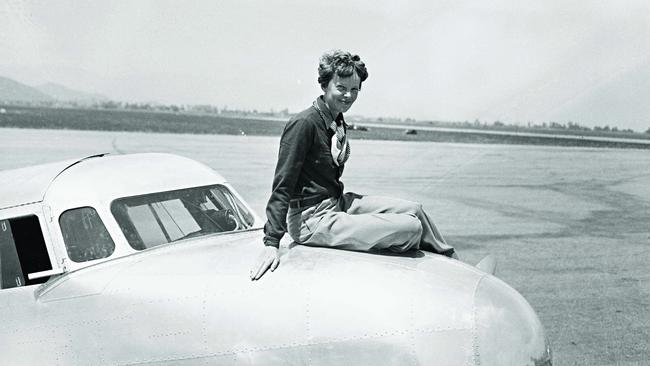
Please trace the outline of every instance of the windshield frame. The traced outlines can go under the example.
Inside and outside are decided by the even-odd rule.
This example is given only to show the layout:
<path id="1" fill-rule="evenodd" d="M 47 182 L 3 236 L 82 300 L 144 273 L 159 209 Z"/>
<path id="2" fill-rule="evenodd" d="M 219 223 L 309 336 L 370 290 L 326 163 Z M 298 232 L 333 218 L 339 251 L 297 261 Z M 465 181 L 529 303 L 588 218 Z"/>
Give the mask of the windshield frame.
<path id="1" fill-rule="evenodd" d="M 139 251 L 194 238 L 216 235 L 236 233 L 256 229 L 257 217 L 250 207 L 243 200 L 232 187 L 227 184 L 218 183 L 209 185 L 196 186 L 142 194 L 117 198 L 110 202 L 110 211 L 120 230 L 129 245 L 134 249 Z M 175 217 L 169 212 L 175 210 Z M 170 228 L 175 231 L 172 236 Z M 135 215 L 136 210 L 141 211 Z"/>

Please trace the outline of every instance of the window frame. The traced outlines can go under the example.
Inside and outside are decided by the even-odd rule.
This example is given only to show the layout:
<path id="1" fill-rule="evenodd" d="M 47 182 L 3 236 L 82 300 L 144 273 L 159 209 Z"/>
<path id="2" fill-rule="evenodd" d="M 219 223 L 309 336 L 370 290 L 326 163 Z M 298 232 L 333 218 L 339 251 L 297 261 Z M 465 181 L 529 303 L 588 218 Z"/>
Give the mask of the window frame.
<path id="1" fill-rule="evenodd" d="M 105 222 L 100 214 L 100 210 L 98 210 L 94 207 L 89 205 L 83 205 L 85 206 L 80 206 L 66 209 L 59 214 L 57 220 L 58 229 L 61 236 L 61 240 L 63 245 L 63 249 L 65 250 L 65 254 L 68 259 L 74 263 L 80 265 L 100 260 L 107 260 L 113 256 L 117 249 L 117 244 L 115 239 L 112 235 Z M 67 213 L 74 210 L 84 209 L 85 208 L 89 208 L 93 210 L 100 221 L 106 233 L 110 239 L 113 244 L 113 248 L 107 256 L 103 257 L 80 261 L 75 260 L 70 254 L 68 247 L 68 243 L 66 241 L 64 232 L 64 228 L 61 223 L 62 217 Z"/>
<path id="2" fill-rule="evenodd" d="M 205 237 L 219 235 L 224 235 L 244 232 L 258 229 L 256 225 L 258 219 L 254 212 L 237 193 L 232 187 L 225 183 L 212 183 L 214 184 L 185 187 L 128 196 L 120 197 L 112 200 L 109 205 L 109 211 L 117 225 L 117 227 L 129 246 L 134 250 L 141 251 L 155 248 L 162 245 L 167 245 L 183 241 L 188 239 L 182 239 L 174 240 L 147 247 L 136 227 L 133 223 L 130 217 L 127 224 L 133 232 L 131 235 L 137 236 L 137 243 L 132 243 L 124 229 L 121 222 L 116 215 L 117 204 L 129 199 L 141 199 L 147 196 L 171 194 L 175 192 L 196 189 L 206 189 L 210 190 L 217 189 L 225 190 L 227 194 L 223 193 L 226 197 L 229 203 L 233 204 L 233 211 L 237 218 L 244 226 L 234 230 L 210 233 L 198 237 Z"/>

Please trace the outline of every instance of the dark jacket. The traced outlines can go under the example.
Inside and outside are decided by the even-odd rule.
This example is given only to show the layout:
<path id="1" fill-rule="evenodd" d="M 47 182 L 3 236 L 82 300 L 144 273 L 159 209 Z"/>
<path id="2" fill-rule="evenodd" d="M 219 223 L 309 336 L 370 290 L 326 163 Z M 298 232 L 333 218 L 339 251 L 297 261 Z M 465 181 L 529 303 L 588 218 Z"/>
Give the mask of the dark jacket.
<path id="1" fill-rule="evenodd" d="M 267 221 L 264 228 L 265 235 L 264 240 L 265 245 L 278 247 L 280 240 L 287 230 L 286 218 L 290 200 L 297 200 L 316 197 L 326 198 L 331 197 L 337 198 L 341 196 L 343 191 L 343 183 L 339 181 L 345 165 L 337 166 L 334 162 L 331 153 L 331 139 L 334 133 L 329 127 L 333 118 L 321 96 L 317 101 L 327 120 L 325 122 L 314 106 L 312 106 L 294 116 L 286 125 L 282 134 L 280 142 L 279 154 L 270 198 L 266 208 Z M 342 123 L 346 127 L 342 114 L 336 117 L 337 123 Z"/>

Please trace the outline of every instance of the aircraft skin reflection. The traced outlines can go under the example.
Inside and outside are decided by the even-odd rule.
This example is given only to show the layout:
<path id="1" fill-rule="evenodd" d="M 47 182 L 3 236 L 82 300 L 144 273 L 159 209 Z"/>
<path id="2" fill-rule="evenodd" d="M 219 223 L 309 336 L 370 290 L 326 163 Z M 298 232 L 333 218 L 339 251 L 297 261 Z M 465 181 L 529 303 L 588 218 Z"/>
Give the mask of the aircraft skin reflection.
<path id="1" fill-rule="evenodd" d="M 57 173 L 55 180 L 46 182 L 42 200 L 23 205 L 0 203 L 0 221 L 10 221 L 16 215 L 34 214 L 42 225 L 53 274 L 46 283 L 0 289 L 2 361 L 7 364 L 98 365 L 214 365 L 335 365 L 342 364 L 403 365 L 551 365 L 550 352 L 544 330 L 532 308 L 521 295 L 498 278 L 456 260 L 428 253 L 414 252 L 404 256 L 364 253 L 291 245 L 282 247 L 282 267 L 258 281 L 251 281 L 248 272 L 261 242 L 261 219 L 253 214 L 253 222 L 232 232 L 214 233 L 135 251 L 109 209 L 113 201 L 125 197 L 211 185 L 227 187 L 236 198 L 242 198 L 217 173 L 197 162 L 168 154 L 141 154 L 89 158 Z M 64 213 L 79 207 L 94 207 L 116 246 L 111 256 L 78 263 L 69 259 L 59 220 Z M 13 173 L 0 171 L 0 182 Z"/>

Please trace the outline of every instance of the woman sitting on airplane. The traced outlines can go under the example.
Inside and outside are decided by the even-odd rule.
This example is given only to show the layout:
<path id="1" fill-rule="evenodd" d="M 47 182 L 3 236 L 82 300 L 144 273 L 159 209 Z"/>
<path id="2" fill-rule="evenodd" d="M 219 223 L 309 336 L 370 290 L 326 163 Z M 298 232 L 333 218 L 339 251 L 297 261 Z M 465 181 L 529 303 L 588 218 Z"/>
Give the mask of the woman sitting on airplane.
<path id="1" fill-rule="evenodd" d="M 352 154 L 343 113 L 348 111 L 357 98 L 362 84 L 369 76 L 366 67 L 359 56 L 338 49 L 324 54 L 320 59 L 318 81 L 323 92 L 308 108 L 294 116 L 286 125 L 282 134 L 271 195 L 266 208 L 267 221 L 264 228 L 264 248 L 258 261 L 251 271 L 251 280 L 259 279 L 268 269 L 275 270 L 279 264 L 278 248 L 280 240 L 287 231 L 297 244 L 363 251 L 383 249 L 395 252 L 404 252 L 414 248 L 457 258 L 453 247 L 447 244 L 429 216 L 423 210 L 421 204 L 398 199 L 375 196 L 365 196 L 353 193 L 343 193 L 343 184 L 340 180 L 345 164 Z"/>

